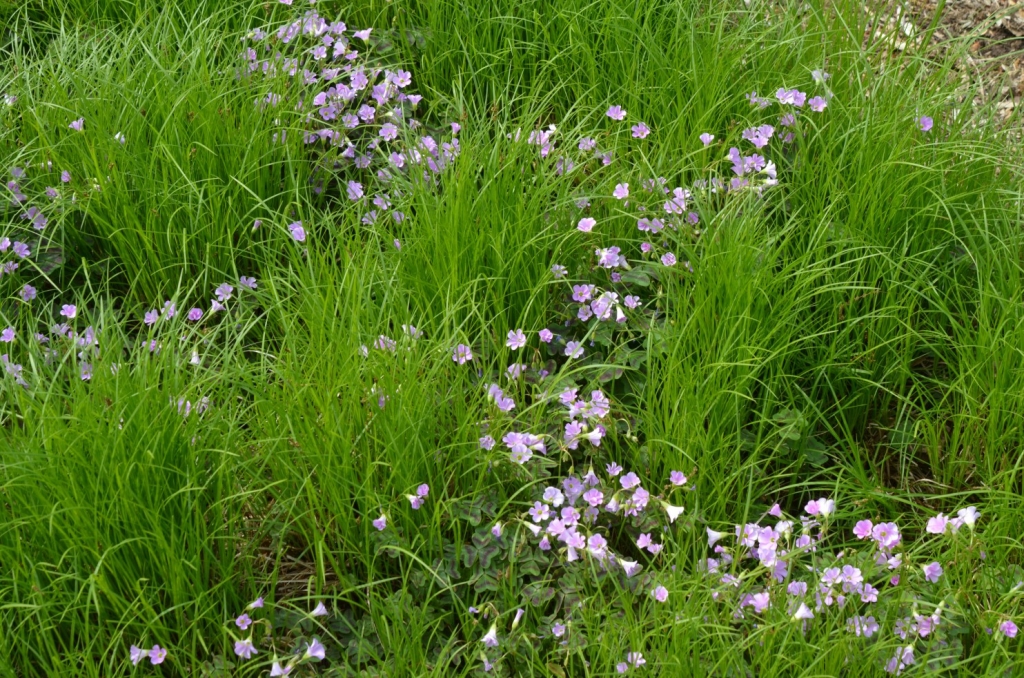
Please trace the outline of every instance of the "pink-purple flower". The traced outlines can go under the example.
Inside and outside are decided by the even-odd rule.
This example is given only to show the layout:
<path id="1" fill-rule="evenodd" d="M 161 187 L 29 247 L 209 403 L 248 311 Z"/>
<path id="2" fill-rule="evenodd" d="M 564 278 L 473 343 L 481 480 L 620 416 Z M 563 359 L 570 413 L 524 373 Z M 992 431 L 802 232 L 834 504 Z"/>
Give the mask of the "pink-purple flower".
<path id="1" fill-rule="evenodd" d="M 933 127 L 934 122 L 932 118 L 928 116 L 922 116 L 917 119 L 917 123 L 919 130 L 926 133 L 930 131 Z"/>
<path id="2" fill-rule="evenodd" d="M 237 656 L 248 661 L 254 654 L 257 654 L 257 650 L 254 645 L 251 638 L 248 638 L 239 640 L 234 643 L 234 651 Z"/>
<path id="3" fill-rule="evenodd" d="M 513 350 L 520 350 L 526 343 L 526 336 L 521 328 L 514 330 L 510 330 L 507 335 L 506 346 Z"/>
<path id="4" fill-rule="evenodd" d="M 943 569 L 939 562 L 932 562 L 922 567 L 927 582 L 936 583 L 943 574 Z"/>
<path id="5" fill-rule="evenodd" d="M 606 115 L 613 120 L 620 121 L 624 119 L 626 115 L 626 111 L 621 106 L 617 105 L 613 105 L 607 110 Z"/>
<path id="6" fill-rule="evenodd" d="M 467 345 L 459 343 L 456 347 L 453 352 L 452 358 L 457 364 L 462 365 L 472 360 L 473 356 L 471 348 Z"/>

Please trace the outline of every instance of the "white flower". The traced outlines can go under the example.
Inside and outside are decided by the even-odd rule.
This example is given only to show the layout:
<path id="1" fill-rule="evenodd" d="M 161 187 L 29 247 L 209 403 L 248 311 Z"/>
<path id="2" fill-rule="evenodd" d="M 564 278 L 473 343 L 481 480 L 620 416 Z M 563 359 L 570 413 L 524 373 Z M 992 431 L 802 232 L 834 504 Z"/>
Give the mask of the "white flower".
<path id="1" fill-rule="evenodd" d="M 806 604 L 801 603 L 795 614 L 793 616 L 793 620 L 803 620 L 815 618 L 813 612 L 808 608 Z"/>
<path id="2" fill-rule="evenodd" d="M 665 509 L 671 523 L 673 523 L 685 511 L 685 507 L 678 507 L 666 503 L 662 503 Z"/>
<path id="3" fill-rule="evenodd" d="M 977 520 L 981 515 L 973 505 L 964 509 L 960 509 L 957 515 L 968 527 L 973 528 Z"/>

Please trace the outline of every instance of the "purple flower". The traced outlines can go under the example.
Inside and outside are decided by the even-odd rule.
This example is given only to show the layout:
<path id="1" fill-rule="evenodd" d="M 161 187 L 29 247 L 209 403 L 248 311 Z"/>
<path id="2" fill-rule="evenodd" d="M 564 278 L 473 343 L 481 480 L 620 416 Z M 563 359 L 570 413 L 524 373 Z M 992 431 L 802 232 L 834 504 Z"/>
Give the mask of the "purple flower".
<path id="1" fill-rule="evenodd" d="M 805 507 L 805 512 L 810 515 L 826 517 L 830 515 L 834 512 L 835 506 L 834 501 L 826 498 L 818 498 L 820 499 L 810 501 Z"/>
<path id="2" fill-rule="evenodd" d="M 187 315 L 188 320 L 195 322 L 200 320 L 203 315 L 203 311 L 199 308 L 191 308 Z"/>
<path id="3" fill-rule="evenodd" d="M 257 290 L 257 283 L 254 277 L 241 276 L 239 282 L 241 286 L 253 290 Z"/>
<path id="4" fill-rule="evenodd" d="M 236 641 L 234 644 L 234 650 L 235 654 L 243 659 L 247 660 L 257 653 L 251 638 L 247 638 L 245 639 Z"/>
<path id="5" fill-rule="evenodd" d="M 258 598 L 247 606 L 247 609 L 259 609 L 264 607 L 264 600 L 262 597 L 258 597 Z"/>
<path id="6" fill-rule="evenodd" d="M 794 105 L 798 107 L 802 107 L 806 100 L 806 94 L 795 89 L 789 90 L 782 88 L 776 91 L 776 97 L 780 103 Z"/>
<path id="7" fill-rule="evenodd" d="M 29 302 L 35 299 L 37 294 L 37 289 L 26 283 L 21 291 L 20 295 L 24 302 Z"/>
<path id="8" fill-rule="evenodd" d="M 613 192 L 613 197 L 620 200 L 627 198 L 629 194 L 629 190 L 628 183 L 618 183 Z"/>
<path id="9" fill-rule="evenodd" d="M 927 521 L 926 531 L 931 534 L 944 534 L 948 528 L 949 519 L 941 513 Z"/>
<path id="10" fill-rule="evenodd" d="M 681 486 L 686 484 L 687 478 L 682 472 L 674 470 L 670 472 L 670 481 L 672 485 L 677 486 Z"/>
<path id="11" fill-rule="evenodd" d="M 587 217 L 580 219 L 577 225 L 577 229 L 582 232 L 591 232 L 596 224 L 596 220 L 590 217 Z"/>
<path id="12" fill-rule="evenodd" d="M 23 259 L 29 257 L 31 253 L 29 248 L 26 244 L 16 241 L 12 245 L 12 252 L 18 257 Z"/>
<path id="13" fill-rule="evenodd" d="M 283 665 L 275 661 L 272 665 L 270 675 L 272 678 L 276 678 L 282 676 L 286 676 L 292 672 L 292 665 Z"/>
<path id="14" fill-rule="evenodd" d="M 304 242 L 306 238 L 306 234 L 301 221 L 297 221 L 288 225 L 288 228 L 293 239 L 298 242 Z"/>
<path id="15" fill-rule="evenodd" d="M 553 339 L 554 335 L 549 329 L 545 328 L 539 332 L 539 338 L 541 342 L 546 343 L 550 343 Z"/>
<path id="16" fill-rule="evenodd" d="M 882 547 L 886 549 L 890 549 L 896 546 L 900 541 L 901 537 L 897 526 L 893 523 L 883 523 L 875 526 L 872 530 L 872 538 Z"/>
<path id="17" fill-rule="evenodd" d="M 629 472 L 620 479 L 621 487 L 625 490 L 630 490 L 640 485 L 641 481 L 635 472 Z"/>
<path id="18" fill-rule="evenodd" d="M 1 331 L 0 332 L 0 342 L 5 343 L 12 343 L 15 338 L 15 329 L 12 327 L 8 327 Z"/>
<path id="19" fill-rule="evenodd" d="M 640 652 L 631 652 L 627 654 L 626 659 L 628 663 L 635 667 L 639 667 L 645 665 L 646 661 L 643 656 Z"/>
<path id="20" fill-rule="evenodd" d="M 708 146 L 715 138 L 715 136 L 706 132 L 701 134 L 699 138 L 704 146 Z"/>
<path id="21" fill-rule="evenodd" d="M 755 613 L 762 614 L 770 605 L 770 598 L 769 593 L 767 591 L 749 596 L 748 604 L 754 608 Z"/>
<path id="22" fill-rule="evenodd" d="M 308 646 L 304 654 L 304 658 L 312 658 L 320 661 L 324 659 L 326 655 L 324 646 L 318 639 L 314 637 Z"/>
<path id="23" fill-rule="evenodd" d="M 827 101 L 823 98 L 819 96 L 815 96 L 808 101 L 808 104 L 812 111 L 817 112 L 822 112 L 827 106 Z"/>
<path id="24" fill-rule="evenodd" d="M 787 592 L 789 595 L 798 597 L 801 596 L 806 595 L 808 588 L 807 583 L 802 581 L 791 581 L 787 588 Z"/>
<path id="25" fill-rule="evenodd" d="M 358 201 L 364 194 L 362 184 L 355 181 L 349 181 L 347 184 L 347 196 L 352 201 Z"/>
<path id="26" fill-rule="evenodd" d="M 167 655 L 167 650 L 155 644 L 148 653 L 151 664 L 156 665 L 162 664 Z"/>
<path id="27" fill-rule="evenodd" d="M 464 344 L 458 344 L 456 348 L 454 349 L 452 358 L 457 364 L 462 365 L 472 360 L 474 358 L 470 347 Z"/>
<path id="28" fill-rule="evenodd" d="M 777 517 L 782 518 L 782 511 L 780 506 L 777 502 L 769 509 L 768 514 Z"/>
<path id="29" fill-rule="evenodd" d="M 816 83 L 820 84 L 824 84 L 831 76 L 830 74 L 822 70 L 814 69 L 811 73 L 812 78 Z"/>
<path id="30" fill-rule="evenodd" d="M 69 124 L 69 128 L 76 131 L 83 131 L 84 127 L 84 118 L 80 118 L 73 121 Z M 153 663 L 158 663 L 157 661 Z"/>
<path id="31" fill-rule="evenodd" d="M 310 614 L 314 617 L 324 617 L 329 615 L 328 611 L 323 603 L 319 602 L 318 604 Z"/>
<path id="32" fill-rule="evenodd" d="M 854 633 L 858 636 L 862 635 L 867 638 L 871 637 L 879 630 L 879 626 L 873 616 L 855 616 L 847 620 L 848 630 Z"/>
<path id="33" fill-rule="evenodd" d="M 238 628 L 244 631 L 252 624 L 252 620 L 248 614 L 244 613 L 237 618 L 236 617 L 235 623 Z"/>
<path id="34" fill-rule="evenodd" d="M 60 315 L 70 320 L 75 318 L 77 314 L 77 309 L 75 305 L 63 305 L 61 310 Z"/>
<path id="35" fill-rule="evenodd" d="M 480 438 L 479 443 L 480 447 L 485 450 L 489 450 L 493 449 L 494 445 L 496 444 L 494 438 L 488 435 Z"/>
<path id="36" fill-rule="evenodd" d="M 371 34 L 372 28 L 368 28 L 363 30 L 354 32 L 354 37 L 364 41 L 368 40 Z"/>
<path id="37" fill-rule="evenodd" d="M 556 279 L 564 278 L 567 273 L 566 267 L 558 264 L 554 264 L 551 268 L 551 272 Z"/>
<path id="38" fill-rule="evenodd" d="M 652 591 L 652 595 L 656 601 L 662 603 L 666 602 L 669 594 L 668 589 L 661 585 L 659 585 Z"/>
<path id="39" fill-rule="evenodd" d="M 917 124 L 920 131 L 928 133 L 933 127 L 933 119 L 928 116 L 922 116 L 917 119 Z"/>
<path id="40" fill-rule="evenodd" d="M 622 674 L 626 673 L 629 669 L 629 664 L 625 662 L 621 662 L 616 665 L 616 669 L 618 673 Z"/>
<path id="41" fill-rule="evenodd" d="M 130 659 L 133 665 L 137 665 L 142 659 L 146 657 L 147 651 L 141 648 L 140 648 L 133 644 L 130 647 Z"/>
<path id="42" fill-rule="evenodd" d="M 998 628 L 1003 635 L 1008 638 L 1015 638 L 1018 631 L 1017 625 L 1011 620 L 1007 619 L 1000 624 Z"/>
<path id="43" fill-rule="evenodd" d="M 375 520 L 371 521 L 373 526 L 379 531 L 383 531 L 385 529 L 387 522 L 386 516 L 382 513 L 381 516 Z"/>
<path id="44" fill-rule="evenodd" d="M 71 180 L 71 176 L 69 172 L 65 170 L 66 171 L 62 171 L 61 176 L 61 181 L 64 183 L 69 183 Z"/>
<path id="45" fill-rule="evenodd" d="M 932 562 L 922 568 L 927 581 L 933 583 L 937 582 L 943 573 L 943 569 L 938 562 Z"/>
<path id="46" fill-rule="evenodd" d="M 497 647 L 499 643 L 498 642 L 496 624 L 492 624 L 490 628 L 480 641 L 487 647 Z"/>
<path id="47" fill-rule="evenodd" d="M 853 534 L 860 539 L 865 539 L 871 537 L 873 525 L 870 520 L 862 520 L 857 522 L 853 530 Z"/>
<path id="48" fill-rule="evenodd" d="M 580 342 L 572 341 L 567 343 L 564 353 L 567 356 L 574 359 L 580 357 L 584 354 L 584 350 Z"/>
<path id="49" fill-rule="evenodd" d="M 511 329 L 507 335 L 506 345 L 513 350 L 520 350 L 526 343 L 526 338 L 522 329 L 517 329 L 513 331 Z"/>
<path id="50" fill-rule="evenodd" d="M 624 119 L 626 115 L 626 111 L 622 107 L 617 105 L 613 105 L 607 110 L 606 115 L 613 120 L 620 121 Z"/>
<path id="51" fill-rule="evenodd" d="M 394 140 L 398 135 L 398 127 L 392 123 L 386 123 L 380 128 L 379 134 L 382 138 L 388 141 Z"/>
<path id="52" fill-rule="evenodd" d="M 673 253 L 670 252 L 662 255 L 660 259 L 663 265 L 668 266 L 672 266 L 676 264 L 677 260 Z"/>
<path id="53" fill-rule="evenodd" d="M 215 289 L 215 295 L 220 302 L 226 302 L 231 296 L 234 290 L 232 286 L 227 283 L 223 283 Z"/>
<path id="54" fill-rule="evenodd" d="M 885 670 L 889 673 L 898 675 L 908 666 L 915 664 L 914 649 L 914 645 L 907 645 L 909 646 L 897 648 L 895 654 L 886 665 Z"/>
<path id="55" fill-rule="evenodd" d="M 650 131 L 649 127 L 643 122 L 641 122 L 631 128 L 632 133 L 632 137 L 641 139 L 645 138 L 649 135 Z"/>

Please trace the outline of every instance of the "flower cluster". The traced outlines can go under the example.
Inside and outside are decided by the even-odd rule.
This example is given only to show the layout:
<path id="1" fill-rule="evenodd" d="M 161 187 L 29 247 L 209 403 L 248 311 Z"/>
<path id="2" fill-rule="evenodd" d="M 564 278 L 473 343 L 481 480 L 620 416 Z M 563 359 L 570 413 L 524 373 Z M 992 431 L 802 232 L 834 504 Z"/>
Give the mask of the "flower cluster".
<path id="1" fill-rule="evenodd" d="M 311 151 L 314 164 L 311 180 L 317 195 L 336 187 L 339 195 L 362 208 L 362 222 L 370 226 L 387 215 L 395 224 L 404 221 L 406 214 L 394 204 L 404 197 L 407 180 L 419 178 L 432 183 L 459 155 L 459 124 L 451 123 L 449 136 L 438 139 L 439 131 L 430 131 L 414 116 L 423 96 L 408 92 L 413 80 L 409 71 L 388 68 L 376 55 L 377 40 L 373 29 L 351 30 L 342 20 L 331 22 L 312 10 L 275 28 L 253 30 L 246 36 L 240 76 L 248 78 L 261 93 L 253 103 L 274 115 L 279 128 L 272 140 L 286 144 L 289 132 L 285 112 L 294 111 L 300 123 L 303 144 Z M 295 241 L 305 242 L 306 231 L 299 221 L 288 227 Z"/>

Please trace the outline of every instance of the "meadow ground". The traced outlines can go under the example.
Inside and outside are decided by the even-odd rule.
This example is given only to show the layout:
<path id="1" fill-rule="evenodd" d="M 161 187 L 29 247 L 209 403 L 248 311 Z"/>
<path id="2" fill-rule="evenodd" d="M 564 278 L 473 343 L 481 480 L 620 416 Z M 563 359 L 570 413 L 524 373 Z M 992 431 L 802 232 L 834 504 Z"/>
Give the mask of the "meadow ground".
<path id="1" fill-rule="evenodd" d="M 966 42 L 896 48 L 859 1 L 677 0 L 449 0 L 277 1 L 34 0 L 0 6 L 0 169 L 5 175 L 0 220 L 0 676 L 255 675 L 396 676 L 727 676 L 1022 675 L 1024 609 L 1024 235 L 1019 120 L 984 104 L 957 66 Z"/>

